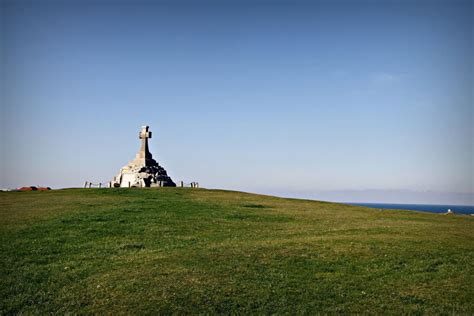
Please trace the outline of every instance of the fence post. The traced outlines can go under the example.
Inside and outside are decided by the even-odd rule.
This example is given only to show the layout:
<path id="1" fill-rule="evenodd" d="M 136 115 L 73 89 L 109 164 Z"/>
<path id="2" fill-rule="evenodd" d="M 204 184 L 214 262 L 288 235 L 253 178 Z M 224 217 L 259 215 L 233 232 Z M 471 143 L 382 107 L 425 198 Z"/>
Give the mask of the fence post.
<path id="1" fill-rule="evenodd" d="M 129 189 L 131 186 L 131 182 L 129 180 L 128 185 Z"/>
<path id="2" fill-rule="evenodd" d="M 88 181 L 85 181 L 84 186 L 84 188 L 87 188 Z"/>
<path id="3" fill-rule="evenodd" d="M 182 181 L 180 181 L 180 186 L 183 187 L 184 187 L 184 182 Z"/>
<path id="4" fill-rule="evenodd" d="M 101 188 L 102 183 L 99 183 L 99 188 Z"/>
<path id="5" fill-rule="evenodd" d="M 89 182 L 89 188 L 91 188 L 92 184 L 92 182 Z"/>

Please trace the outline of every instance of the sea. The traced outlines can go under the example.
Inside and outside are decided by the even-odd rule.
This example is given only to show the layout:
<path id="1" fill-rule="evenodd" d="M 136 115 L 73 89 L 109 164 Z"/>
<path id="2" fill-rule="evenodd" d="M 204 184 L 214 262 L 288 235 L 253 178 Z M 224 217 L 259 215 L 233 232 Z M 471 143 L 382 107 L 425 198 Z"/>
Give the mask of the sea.
<path id="1" fill-rule="evenodd" d="M 474 206 L 458 205 L 442 205 L 420 204 L 398 204 L 376 203 L 347 203 L 347 204 L 367 207 L 381 209 L 386 209 L 407 210 L 428 212 L 435 213 L 445 213 L 449 210 L 455 213 L 464 214 L 474 214 Z"/>

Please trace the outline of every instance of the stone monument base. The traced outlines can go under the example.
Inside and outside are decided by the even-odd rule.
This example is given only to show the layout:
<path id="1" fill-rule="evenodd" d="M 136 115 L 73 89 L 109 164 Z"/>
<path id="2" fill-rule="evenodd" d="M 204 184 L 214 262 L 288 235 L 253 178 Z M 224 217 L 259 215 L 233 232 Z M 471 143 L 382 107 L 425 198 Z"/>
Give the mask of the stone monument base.
<path id="1" fill-rule="evenodd" d="M 128 168 L 128 166 L 121 169 L 120 173 L 115 177 L 111 184 L 112 187 L 176 187 L 176 185 L 168 175 L 165 169 L 157 164 L 156 166 L 152 166 L 136 167 Z"/>

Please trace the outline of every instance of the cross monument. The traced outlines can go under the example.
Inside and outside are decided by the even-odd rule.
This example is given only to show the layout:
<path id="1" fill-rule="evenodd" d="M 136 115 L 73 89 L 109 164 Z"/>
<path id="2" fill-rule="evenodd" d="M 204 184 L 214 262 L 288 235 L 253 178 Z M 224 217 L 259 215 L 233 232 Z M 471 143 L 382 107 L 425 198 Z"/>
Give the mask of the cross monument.
<path id="1" fill-rule="evenodd" d="M 148 146 L 148 139 L 152 138 L 152 133 L 149 129 L 149 126 L 144 125 L 139 133 L 139 138 L 141 141 L 141 145 L 139 150 L 134 159 L 125 166 L 120 169 L 120 173 L 111 181 L 111 186 L 116 187 L 139 187 L 162 186 L 177 186 L 168 175 L 165 169 L 154 160 Z"/>

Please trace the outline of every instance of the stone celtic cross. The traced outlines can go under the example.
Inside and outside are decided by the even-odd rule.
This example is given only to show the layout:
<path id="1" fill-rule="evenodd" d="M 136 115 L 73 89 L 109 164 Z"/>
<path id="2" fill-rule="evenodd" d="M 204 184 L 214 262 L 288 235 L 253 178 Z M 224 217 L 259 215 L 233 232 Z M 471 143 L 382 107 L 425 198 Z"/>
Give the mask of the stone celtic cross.
<path id="1" fill-rule="evenodd" d="M 151 153 L 149 152 L 148 145 L 148 139 L 152 137 L 152 133 L 153 132 L 149 131 L 149 126 L 142 126 L 142 128 L 139 134 L 139 139 L 141 139 L 141 145 L 139 153 L 137 154 L 137 158 L 140 159 L 140 158 L 151 159 L 152 157 Z"/>
<path id="2" fill-rule="evenodd" d="M 153 132 L 149 131 L 149 126 L 142 126 L 142 128 L 139 134 L 139 139 L 153 138 L 152 137 L 152 133 Z"/>

